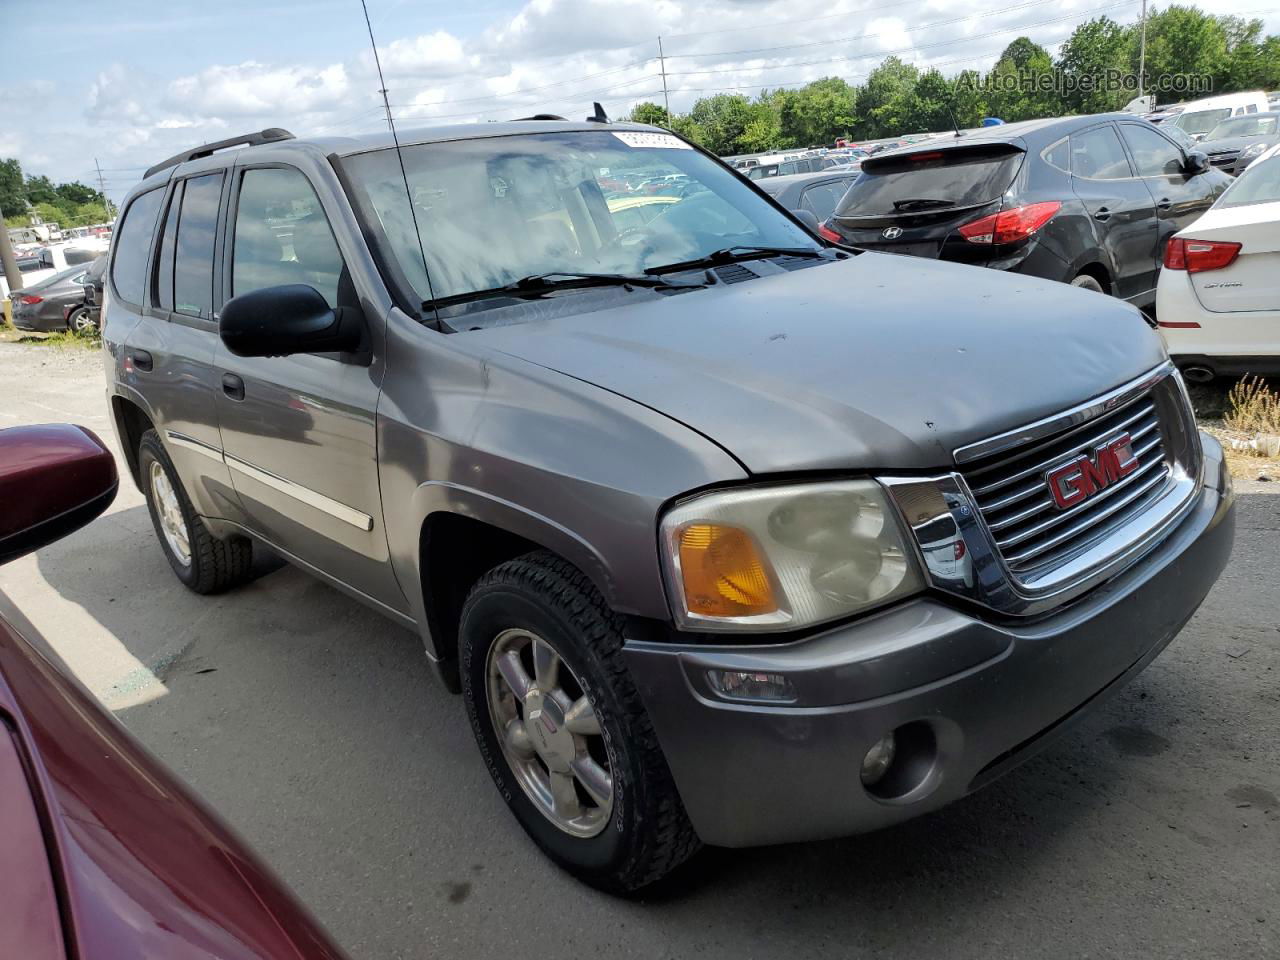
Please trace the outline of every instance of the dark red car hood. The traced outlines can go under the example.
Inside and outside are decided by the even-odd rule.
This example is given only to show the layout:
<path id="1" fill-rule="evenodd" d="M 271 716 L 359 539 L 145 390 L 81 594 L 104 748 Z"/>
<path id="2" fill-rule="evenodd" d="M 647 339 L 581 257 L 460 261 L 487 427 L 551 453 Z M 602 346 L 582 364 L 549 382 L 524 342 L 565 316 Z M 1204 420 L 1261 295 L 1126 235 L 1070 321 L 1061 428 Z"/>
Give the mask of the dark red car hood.
<path id="1" fill-rule="evenodd" d="M 0 941 L 5 955 L 19 943 L 47 949 L 51 890 L 68 956 L 89 960 L 162 957 L 166 960 L 342 960 L 344 954 L 285 886 L 218 817 L 126 732 L 96 700 L 37 651 L 44 643 L 0 594 L 0 735 L 7 732 L 23 767 L 44 844 L 31 844 L 31 824 L 5 820 L 4 829 L 12 832 L 0 852 L 26 859 L 5 875 L 6 894 L 0 900 Z M 22 809 L 13 789 L 7 792 L 9 808 Z M 21 896 L 9 892 L 21 877 Z"/>

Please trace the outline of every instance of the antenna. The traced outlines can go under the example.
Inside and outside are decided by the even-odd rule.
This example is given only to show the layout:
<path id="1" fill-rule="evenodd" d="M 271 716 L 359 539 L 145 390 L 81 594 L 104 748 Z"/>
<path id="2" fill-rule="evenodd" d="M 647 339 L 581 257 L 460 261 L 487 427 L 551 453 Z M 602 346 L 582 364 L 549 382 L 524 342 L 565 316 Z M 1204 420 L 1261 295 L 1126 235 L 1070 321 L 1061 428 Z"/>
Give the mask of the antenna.
<path id="1" fill-rule="evenodd" d="M 952 120 L 956 138 L 962 137 L 958 122 L 952 105 L 950 101 L 947 102 L 947 107 L 949 115 Z"/>
<path id="2" fill-rule="evenodd" d="M 412 195 L 408 181 L 401 148 L 395 128 L 377 48 L 368 12 L 366 0 L 360 0 L 368 32 L 377 71 L 388 124 L 394 144 L 416 237 L 428 286 L 429 299 L 435 300 L 434 290 L 431 283 L 422 239 Z"/>
<path id="3" fill-rule="evenodd" d="M 594 110 L 593 115 L 586 118 L 587 122 L 607 123 L 611 123 L 600 102 L 593 102 Z"/>

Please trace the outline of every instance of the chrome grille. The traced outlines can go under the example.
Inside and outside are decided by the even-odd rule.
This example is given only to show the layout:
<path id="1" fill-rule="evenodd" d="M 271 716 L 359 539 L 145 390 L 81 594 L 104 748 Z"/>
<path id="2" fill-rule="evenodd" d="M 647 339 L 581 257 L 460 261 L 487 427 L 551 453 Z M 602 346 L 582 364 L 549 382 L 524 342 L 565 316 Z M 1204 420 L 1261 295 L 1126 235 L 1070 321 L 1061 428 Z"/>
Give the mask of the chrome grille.
<path id="1" fill-rule="evenodd" d="M 1144 510 L 1160 497 L 1171 478 L 1171 463 L 1166 447 L 1166 430 L 1156 392 L 1163 384 L 1108 412 L 1056 434 L 965 466 L 961 469 L 1000 557 L 1015 580 L 1027 581 L 1072 559 Z M 1060 509 L 1054 502 L 1044 475 L 1081 454 L 1092 454 L 1100 444 L 1126 431 L 1140 467 L 1072 508 Z"/>

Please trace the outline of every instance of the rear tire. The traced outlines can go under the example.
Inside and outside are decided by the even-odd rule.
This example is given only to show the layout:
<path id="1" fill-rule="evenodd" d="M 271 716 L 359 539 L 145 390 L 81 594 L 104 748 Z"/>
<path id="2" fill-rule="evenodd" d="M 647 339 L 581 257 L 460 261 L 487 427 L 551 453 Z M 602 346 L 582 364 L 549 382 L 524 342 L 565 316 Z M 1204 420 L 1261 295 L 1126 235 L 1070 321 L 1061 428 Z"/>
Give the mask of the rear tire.
<path id="1" fill-rule="evenodd" d="M 1072 286 L 1093 291 L 1099 293 L 1105 294 L 1106 292 L 1101 283 L 1094 277 L 1088 274 L 1082 273 L 1074 278 L 1070 283 Z"/>
<path id="2" fill-rule="evenodd" d="M 139 446 L 138 464 L 144 492 L 156 534 L 165 556 L 178 579 L 191 590 L 199 594 L 219 593 L 244 582 L 249 576 L 252 559 L 252 544 L 247 538 L 236 536 L 223 540 L 214 538 L 195 511 L 155 430 L 150 428 L 143 434 Z"/>
<path id="3" fill-rule="evenodd" d="M 501 795 L 528 835 L 552 860 L 587 883 L 616 893 L 635 891 L 664 877 L 697 851 L 701 843 L 687 817 L 655 733 L 621 655 L 623 625 L 583 573 L 553 554 L 540 551 L 504 563 L 482 576 L 465 601 L 460 624 L 460 674 L 468 715 L 484 760 Z M 594 775 L 579 776 L 582 760 Z M 556 777 L 568 797 L 556 790 Z M 607 792 L 601 774 L 609 775 Z"/>

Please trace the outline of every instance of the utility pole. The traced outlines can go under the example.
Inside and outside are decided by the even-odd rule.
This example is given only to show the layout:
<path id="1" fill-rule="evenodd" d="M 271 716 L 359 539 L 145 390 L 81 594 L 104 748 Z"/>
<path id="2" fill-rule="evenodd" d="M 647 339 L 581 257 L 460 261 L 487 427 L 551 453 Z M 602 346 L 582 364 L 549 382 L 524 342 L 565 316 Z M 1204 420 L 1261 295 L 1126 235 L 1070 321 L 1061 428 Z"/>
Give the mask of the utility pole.
<path id="1" fill-rule="evenodd" d="M 95 157 L 95 167 L 97 171 L 97 176 L 100 188 L 100 192 L 103 199 L 104 209 L 107 221 L 111 221 L 111 203 L 107 196 L 104 176 L 97 157 Z"/>
<path id="2" fill-rule="evenodd" d="M 8 291 L 20 289 L 23 285 L 21 277 L 11 245 L 7 226 L 2 222 L 4 218 L 0 217 L 0 265 L 7 284 Z M 0 314 L 0 325 L 8 318 Z"/>
<path id="3" fill-rule="evenodd" d="M 1139 86 L 1138 91 L 1139 97 L 1145 96 L 1145 53 L 1147 26 L 1147 16 L 1146 14 L 1147 4 L 1146 0 L 1142 0 L 1141 15 L 1140 60 L 1138 79 Z"/>
<path id="4" fill-rule="evenodd" d="M 667 81 L 665 69 L 665 59 L 663 51 L 662 39 L 659 35 L 658 40 L 660 67 L 662 78 L 664 101 L 664 108 L 666 112 L 667 123 L 671 124 L 671 118 L 667 86 Z"/>

